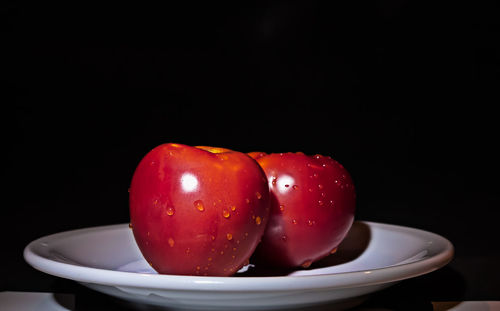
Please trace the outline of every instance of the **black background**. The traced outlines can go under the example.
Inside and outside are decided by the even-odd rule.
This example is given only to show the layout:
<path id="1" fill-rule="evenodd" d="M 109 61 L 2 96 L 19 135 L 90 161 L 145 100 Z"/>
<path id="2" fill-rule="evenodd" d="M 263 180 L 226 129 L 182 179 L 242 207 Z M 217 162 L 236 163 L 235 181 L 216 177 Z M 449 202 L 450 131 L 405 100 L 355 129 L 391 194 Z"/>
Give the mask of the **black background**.
<path id="1" fill-rule="evenodd" d="M 13 2 L 1 5 L 1 59 L 3 163 L 2 245 L 7 248 L 2 257 L 1 290 L 53 290 L 56 279 L 36 271 L 23 262 L 22 247 L 35 238 L 63 230 L 128 222 L 128 186 L 136 165 L 149 150 L 163 142 L 219 146 L 246 152 L 258 150 L 269 152 L 302 151 L 308 154 L 332 155 L 351 172 L 358 191 L 357 219 L 399 224 L 433 231 L 450 239 L 456 247 L 456 258 L 446 269 L 414 282 L 435 285 L 430 298 L 440 300 L 500 300 L 498 288 L 500 253 L 498 246 L 499 193 L 498 132 L 496 106 L 499 102 L 499 45 L 498 4 L 493 1 L 474 1 L 467 3 L 380 0 L 325 3 L 316 1 L 255 3 L 178 3 L 161 7 L 139 4 L 111 6 L 69 3 L 59 4 Z"/>

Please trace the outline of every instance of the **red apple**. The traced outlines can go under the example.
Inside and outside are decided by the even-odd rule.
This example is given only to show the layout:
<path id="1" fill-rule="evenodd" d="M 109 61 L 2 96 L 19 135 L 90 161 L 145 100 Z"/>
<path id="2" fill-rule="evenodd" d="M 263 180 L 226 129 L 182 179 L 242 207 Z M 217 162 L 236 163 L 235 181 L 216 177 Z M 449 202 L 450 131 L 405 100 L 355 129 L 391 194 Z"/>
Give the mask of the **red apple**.
<path id="1" fill-rule="evenodd" d="M 130 214 L 134 237 L 144 257 L 157 272 L 164 274 L 226 276 L 233 274 L 245 264 L 255 249 L 263 234 L 269 217 L 270 197 L 266 176 L 258 164 L 246 154 L 222 148 L 204 147 L 193 147 L 172 143 L 161 145 L 155 148 L 144 157 L 136 169 L 130 187 Z"/>
<path id="2" fill-rule="evenodd" d="M 280 267 L 308 267 L 312 263 L 336 251 L 337 247 L 344 238 L 353 223 L 355 207 L 355 192 L 352 179 L 346 169 L 335 160 L 321 155 L 309 156 L 299 153 L 266 154 L 259 152 L 253 152 L 248 154 L 256 159 L 266 173 L 271 193 L 271 215 L 263 239 L 256 252 L 256 258 L 261 262 Z"/>

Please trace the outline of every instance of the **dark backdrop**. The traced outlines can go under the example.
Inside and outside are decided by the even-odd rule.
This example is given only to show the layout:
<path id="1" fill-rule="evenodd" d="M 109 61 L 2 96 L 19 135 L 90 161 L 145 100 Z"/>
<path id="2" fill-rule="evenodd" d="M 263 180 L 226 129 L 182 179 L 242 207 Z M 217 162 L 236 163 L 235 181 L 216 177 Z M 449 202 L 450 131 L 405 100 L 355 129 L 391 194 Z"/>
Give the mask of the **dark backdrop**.
<path id="1" fill-rule="evenodd" d="M 255 4 L 187 3 L 158 7 L 143 4 L 111 6 L 75 4 L 31 4 L 15 2 L 1 5 L 2 85 L 3 188 L 2 245 L 8 249 L 2 256 L 2 290 L 48 290 L 56 280 L 32 269 L 22 260 L 22 249 L 31 239 L 69 229 L 128 222 L 128 186 L 135 167 L 148 150 L 164 142 L 222 146 L 246 152 L 258 150 L 270 152 L 300 151 L 330 155 L 339 161 L 352 173 L 358 193 L 357 219 L 405 225 L 433 231 L 450 239 L 456 245 L 456 259 L 438 277 L 450 278 L 456 286 L 449 289 L 435 288 L 436 299 L 500 299 L 498 288 L 500 254 L 497 237 L 499 213 L 498 174 L 498 127 L 494 104 L 498 104 L 499 60 L 497 2 L 477 0 L 464 5 L 458 3 L 380 0 L 376 1 L 346 1 L 330 4 L 314 1 Z"/>

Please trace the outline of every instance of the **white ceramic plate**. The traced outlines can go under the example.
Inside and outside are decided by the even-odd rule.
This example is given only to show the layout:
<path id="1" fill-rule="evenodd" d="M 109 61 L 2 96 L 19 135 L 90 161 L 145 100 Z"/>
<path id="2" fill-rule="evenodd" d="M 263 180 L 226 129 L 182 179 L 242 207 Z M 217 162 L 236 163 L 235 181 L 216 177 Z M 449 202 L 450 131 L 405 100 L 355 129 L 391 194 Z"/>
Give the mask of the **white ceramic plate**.
<path id="1" fill-rule="evenodd" d="M 44 237 L 31 242 L 24 250 L 24 256 L 27 262 L 37 269 L 52 275 L 77 281 L 98 291 L 135 302 L 166 306 L 174 308 L 223 309 L 239 308 L 254 309 L 300 307 L 324 304 L 350 306 L 350 301 L 355 302 L 369 293 L 385 288 L 399 281 L 434 271 L 447 264 L 453 258 L 453 245 L 446 239 L 436 234 L 412 228 L 369 222 L 355 222 L 348 235 L 335 254 L 305 269 L 290 271 L 268 271 L 253 267 L 232 277 L 211 277 L 168 275 L 158 275 L 144 260 L 136 244 L 132 233 L 127 224 L 98 227 L 64 232 Z"/>

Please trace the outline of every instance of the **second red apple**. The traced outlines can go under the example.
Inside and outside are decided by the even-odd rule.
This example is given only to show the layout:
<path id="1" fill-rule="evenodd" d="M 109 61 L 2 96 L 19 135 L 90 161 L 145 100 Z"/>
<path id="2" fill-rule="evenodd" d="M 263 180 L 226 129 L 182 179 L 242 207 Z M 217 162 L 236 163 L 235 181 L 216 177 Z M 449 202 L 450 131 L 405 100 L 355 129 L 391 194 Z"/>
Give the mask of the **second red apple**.
<path id="1" fill-rule="evenodd" d="M 285 267 L 308 267 L 314 262 L 334 252 L 349 230 L 354 220 L 355 202 L 355 192 L 353 182 L 349 173 L 341 164 L 329 157 L 319 155 L 309 156 L 299 153 L 293 153 L 267 154 L 258 152 L 253 152 L 248 154 L 256 159 L 267 175 L 271 196 L 271 215 L 263 238 L 256 251 L 256 259 L 272 266 Z"/>

